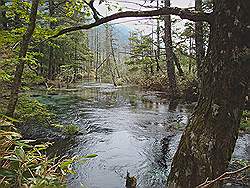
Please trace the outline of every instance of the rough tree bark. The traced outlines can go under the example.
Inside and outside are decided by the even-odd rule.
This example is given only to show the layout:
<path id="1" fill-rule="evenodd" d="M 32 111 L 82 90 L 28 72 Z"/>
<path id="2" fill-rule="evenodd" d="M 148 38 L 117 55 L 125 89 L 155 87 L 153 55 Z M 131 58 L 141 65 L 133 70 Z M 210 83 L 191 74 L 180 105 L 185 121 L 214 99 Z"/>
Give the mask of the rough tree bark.
<path id="1" fill-rule="evenodd" d="M 166 55 L 167 67 L 167 72 L 169 84 L 170 97 L 173 98 L 177 97 L 178 94 L 177 89 L 176 79 L 174 62 L 173 49 L 172 44 L 171 25 L 171 19 L 170 15 L 166 15 L 168 16 L 164 16 L 164 23 L 165 27 L 164 32 L 164 39 Z M 170 0 L 165 0 L 165 7 L 170 7 Z"/>
<path id="2" fill-rule="evenodd" d="M 168 187 L 173 188 L 193 188 L 202 183 L 208 178 L 213 179 L 224 173 L 228 166 L 238 135 L 239 125 L 250 74 L 250 57 L 249 48 L 250 42 L 248 37 L 250 21 L 249 18 L 250 1 L 240 0 L 216 0 L 213 21 L 211 25 L 210 48 L 208 61 L 204 62 L 203 75 L 201 86 L 201 92 L 198 104 L 183 134 L 177 151 L 174 157 L 170 174 L 168 178 Z M 212 187 L 222 187 L 219 183 Z"/>
<path id="3" fill-rule="evenodd" d="M 39 1 L 40 0 L 32 0 L 32 4 L 29 21 L 29 24 L 25 33 L 23 36 L 22 42 L 20 47 L 19 56 L 19 63 L 17 64 L 14 76 L 14 78 L 11 91 L 10 99 L 7 107 L 7 111 L 6 115 L 12 117 L 14 113 L 16 105 L 18 98 L 18 92 L 21 84 L 21 80 L 25 63 L 25 59 L 30 41 L 31 38 L 35 28 L 36 22 L 37 12 Z"/>
<path id="4" fill-rule="evenodd" d="M 201 78 L 202 66 L 202 61 L 204 57 L 205 53 L 204 44 L 203 34 L 204 35 L 203 23 L 201 22 L 196 22 L 195 25 L 195 48 L 196 56 L 197 74 L 198 78 Z M 195 0 L 195 10 L 200 11 L 202 11 L 202 0 Z"/>

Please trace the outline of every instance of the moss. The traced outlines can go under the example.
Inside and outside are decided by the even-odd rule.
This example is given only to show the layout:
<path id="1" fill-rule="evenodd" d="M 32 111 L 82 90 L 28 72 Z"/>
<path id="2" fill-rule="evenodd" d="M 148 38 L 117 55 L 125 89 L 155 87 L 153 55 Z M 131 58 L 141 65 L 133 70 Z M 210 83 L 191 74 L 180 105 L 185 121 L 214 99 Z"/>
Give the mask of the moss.
<path id="1" fill-rule="evenodd" d="M 241 122 L 240 126 L 240 130 L 244 131 L 245 132 L 250 133 L 250 120 L 242 122 Z"/>
<path id="2" fill-rule="evenodd" d="M 27 124 L 31 125 L 34 124 L 45 125 L 49 124 L 50 120 L 55 115 L 48 110 L 46 105 L 41 103 L 37 100 L 33 98 L 32 98 L 28 95 L 25 94 L 20 96 L 18 102 L 16 110 L 16 119 L 17 117 L 19 121 L 25 123 L 23 124 Z"/>
<path id="3" fill-rule="evenodd" d="M 63 133 L 69 136 L 73 136 L 78 134 L 80 130 L 78 126 L 73 124 L 69 124 L 71 125 L 67 125 L 63 127 Z"/>
<path id="4" fill-rule="evenodd" d="M 246 110 L 246 111 L 243 112 L 240 124 L 240 130 L 246 132 L 246 133 L 250 133 L 250 112 Z"/>

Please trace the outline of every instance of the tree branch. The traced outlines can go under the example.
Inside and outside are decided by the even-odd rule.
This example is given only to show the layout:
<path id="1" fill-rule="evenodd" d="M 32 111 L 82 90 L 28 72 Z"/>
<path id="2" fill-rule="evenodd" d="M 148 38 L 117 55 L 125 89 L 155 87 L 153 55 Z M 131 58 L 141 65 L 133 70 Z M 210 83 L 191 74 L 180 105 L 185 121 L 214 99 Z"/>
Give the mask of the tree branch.
<path id="1" fill-rule="evenodd" d="M 96 9 L 94 6 L 94 0 L 90 0 L 89 4 L 86 0 L 83 1 L 89 6 L 92 11 L 93 15 L 93 19 L 94 17 L 95 21 L 98 21 L 100 19 L 98 15 L 100 15 L 100 14 Z"/>
<path id="2" fill-rule="evenodd" d="M 116 13 L 112 15 L 105 17 L 95 21 L 95 22 L 85 25 L 70 27 L 63 29 L 55 35 L 48 38 L 54 38 L 67 33 L 74 31 L 80 30 L 84 30 L 92 28 L 111 21 L 114 20 L 122 18 L 131 17 L 149 17 L 163 15 L 174 15 L 178 16 L 183 19 L 187 19 L 191 21 L 205 21 L 211 23 L 213 17 L 210 15 L 213 13 L 204 13 L 195 11 L 191 11 L 187 9 L 183 9 L 175 7 L 165 7 L 157 10 L 143 11 L 128 11 Z"/>
<path id="3" fill-rule="evenodd" d="M 208 179 L 203 183 L 197 186 L 196 188 L 208 188 L 210 187 L 219 181 L 221 181 L 225 179 L 226 177 L 226 179 L 231 177 L 231 176 L 239 173 L 250 168 L 250 165 L 248 165 L 244 167 L 235 171 L 230 172 L 226 172 L 220 176 L 213 180 L 209 181 L 208 180 Z"/>

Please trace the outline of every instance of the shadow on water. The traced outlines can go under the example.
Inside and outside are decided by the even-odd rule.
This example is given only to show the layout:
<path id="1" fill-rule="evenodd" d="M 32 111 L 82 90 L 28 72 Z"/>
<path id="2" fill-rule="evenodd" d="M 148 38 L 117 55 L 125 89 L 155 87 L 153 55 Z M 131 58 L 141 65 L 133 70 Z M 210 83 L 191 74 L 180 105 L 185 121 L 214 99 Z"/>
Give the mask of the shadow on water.
<path id="1" fill-rule="evenodd" d="M 78 89 L 48 93 L 42 93 L 36 98 L 47 104 L 58 116 L 58 120 L 63 124 L 73 124 L 78 125 L 84 134 L 54 144 L 51 150 L 56 154 L 83 155 L 95 153 L 97 157 L 84 164 L 74 164 L 78 175 L 69 176 L 68 181 L 68 187 L 77 188 L 83 185 L 88 188 L 120 188 L 125 186 L 125 177 L 128 171 L 137 178 L 137 184 L 139 188 L 162 188 L 166 182 L 166 179 L 170 169 L 171 160 L 178 145 L 181 134 L 180 127 L 184 127 L 187 122 L 188 115 L 193 107 L 179 104 L 175 101 L 168 101 L 162 92 L 145 92 L 133 87 L 120 87 L 116 88 L 109 84 L 101 84 L 90 83 L 80 85 Z M 249 155 L 246 150 L 248 138 L 239 139 L 241 143 L 236 146 L 236 156 L 242 158 L 249 159 Z"/>

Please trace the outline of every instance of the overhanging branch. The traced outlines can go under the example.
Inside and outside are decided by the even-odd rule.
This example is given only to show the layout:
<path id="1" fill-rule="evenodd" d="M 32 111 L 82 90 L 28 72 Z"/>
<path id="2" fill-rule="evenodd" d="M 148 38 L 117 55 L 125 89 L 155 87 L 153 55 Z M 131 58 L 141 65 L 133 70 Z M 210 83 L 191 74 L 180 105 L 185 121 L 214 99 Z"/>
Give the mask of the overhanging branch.
<path id="1" fill-rule="evenodd" d="M 157 10 L 143 11 L 128 11 L 116 13 L 112 15 L 105 17 L 95 21 L 95 22 L 85 25 L 70 27 L 63 29 L 60 31 L 55 35 L 49 38 L 54 38 L 67 33 L 74 31 L 80 30 L 84 30 L 92 28 L 111 21 L 114 20 L 122 18 L 131 17 L 149 17 L 163 15 L 174 15 L 178 16 L 183 19 L 187 19 L 191 21 L 205 21 L 210 23 L 212 22 L 212 18 L 211 13 L 204 13 L 195 11 L 191 11 L 187 9 L 183 9 L 175 7 L 165 7 Z"/>

